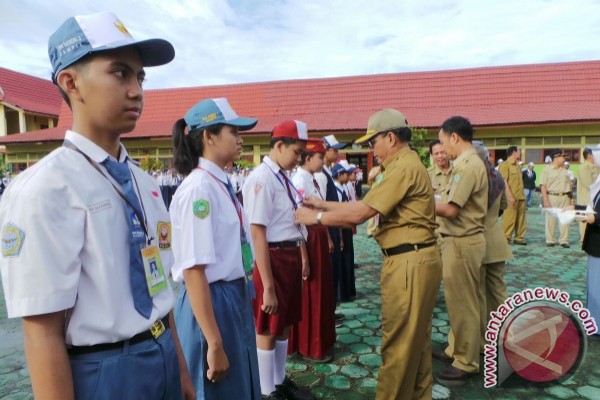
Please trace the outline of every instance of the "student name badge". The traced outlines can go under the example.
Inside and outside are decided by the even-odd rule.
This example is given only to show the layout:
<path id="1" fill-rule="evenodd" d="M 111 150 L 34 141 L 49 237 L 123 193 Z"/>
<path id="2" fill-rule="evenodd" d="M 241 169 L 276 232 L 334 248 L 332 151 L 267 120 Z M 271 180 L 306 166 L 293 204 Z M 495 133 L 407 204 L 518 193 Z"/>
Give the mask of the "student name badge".
<path id="1" fill-rule="evenodd" d="M 251 298 L 256 298 L 254 287 L 253 276 L 254 264 L 254 260 L 250 244 L 246 241 L 244 241 L 241 246 L 243 264 L 246 280 L 247 285 Z"/>
<path id="2" fill-rule="evenodd" d="M 153 297 L 167 288 L 167 282 L 158 248 L 155 244 L 144 248 L 141 251 L 149 293 Z"/>

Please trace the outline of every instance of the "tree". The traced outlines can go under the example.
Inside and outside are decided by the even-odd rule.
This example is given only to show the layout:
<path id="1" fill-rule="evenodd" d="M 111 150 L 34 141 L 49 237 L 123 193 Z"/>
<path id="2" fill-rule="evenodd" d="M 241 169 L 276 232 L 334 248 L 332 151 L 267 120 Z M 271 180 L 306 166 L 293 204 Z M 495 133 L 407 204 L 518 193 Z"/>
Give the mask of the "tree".
<path id="1" fill-rule="evenodd" d="M 426 138 L 428 131 L 426 128 L 410 127 L 412 134 L 411 146 L 417 151 L 421 160 L 426 167 L 430 167 L 429 142 Z"/>
<path id="2" fill-rule="evenodd" d="M 245 159 L 241 159 L 239 160 L 234 162 L 233 165 L 241 170 L 248 168 L 253 168 L 254 166 L 255 165 L 251 162 Z"/>
<path id="3" fill-rule="evenodd" d="M 162 162 L 158 159 L 154 157 L 150 157 L 147 155 L 142 158 L 139 165 L 142 170 L 147 171 L 155 171 L 162 170 L 164 166 Z"/>

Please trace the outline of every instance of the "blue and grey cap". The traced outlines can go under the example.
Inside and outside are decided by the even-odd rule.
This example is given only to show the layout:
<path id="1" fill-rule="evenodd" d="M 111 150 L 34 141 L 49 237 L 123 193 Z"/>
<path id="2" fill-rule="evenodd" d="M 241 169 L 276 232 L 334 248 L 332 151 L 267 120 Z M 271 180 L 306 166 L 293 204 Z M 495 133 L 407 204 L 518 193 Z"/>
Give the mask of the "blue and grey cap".
<path id="1" fill-rule="evenodd" d="M 98 52 L 132 46 L 138 49 L 141 55 L 143 65 L 148 67 L 162 65 L 170 62 L 175 57 L 175 51 L 171 43 L 163 39 L 151 39 L 139 41 L 135 41 L 123 24 L 116 15 L 110 12 L 104 12 L 89 15 L 69 17 L 48 40 L 48 52 L 52 67 L 52 81 L 56 84 L 56 77 L 62 70 L 80 60 L 87 55 Z"/>
<path id="2" fill-rule="evenodd" d="M 196 104 L 185 114 L 184 119 L 187 125 L 188 131 L 202 129 L 219 124 L 224 124 L 237 127 L 241 131 L 250 130 L 258 123 L 257 119 L 253 118 L 239 117 L 229 104 L 226 98 L 216 98 L 214 99 L 205 99 Z"/>

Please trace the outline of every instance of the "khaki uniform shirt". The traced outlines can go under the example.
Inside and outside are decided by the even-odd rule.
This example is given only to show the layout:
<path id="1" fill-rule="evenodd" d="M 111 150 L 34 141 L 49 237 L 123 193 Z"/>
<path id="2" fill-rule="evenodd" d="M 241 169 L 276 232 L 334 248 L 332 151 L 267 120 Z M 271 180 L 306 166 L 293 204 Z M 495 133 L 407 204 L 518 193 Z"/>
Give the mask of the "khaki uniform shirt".
<path id="1" fill-rule="evenodd" d="M 594 164 L 589 162 L 590 161 L 585 160 L 579 169 L 577 179 L 577 204 L 584 205 L 591 204 L 590 193 L 589 187 L 595 182 L 599 174 L 600 168 Z"/>
<path id="2" fill-rule="evenodd" d="M 445 173 L 435 164 L 429 167 L 427 170 L 435 195 L 441 195 L 448 184 L 452 169 L 452 165 L 451 162 L 448 169 Z"/>
<path id="3" fill-rule="evenodd" d="M 440 225 L 439 234 L 453 236 L 468 236 L 484 231 L 484 220 L 487 213 L 488 181 L 485 166 L 473 148 L 458 156 L 454 163 L 449 186 L 442 196 L 442 203 L 453 203 L 460 207 L 460 211 L 455 219 L 439 218 Z"/>
<path id="4" fill-rule="evenodd" d="M 502 176 L 507 183 L 513 196 L 514 196 L 515 200 L 525 200 L 524 193 L 524 187 L 521 168 L 516 164 L 516 160 L 514 161 L 507 160 L 498 166 L 498 171 Z"/>
<path id="5" fill-rule="evenodd" d="M 502 228 L 502 224 L 499 220 L 499 209 L 506 209 L 508 204 L 505 189 L 494 201 L 490 208 L 488 209 L 484 224 L 485 228 L 484 237 L 486 241 L 486 254 L 483 260 L 483 264 L 487 264 L 499 262 L 513 257 L 513 255 L 510 247 L 508 244 Z"/>
<path id="6" fill-rule="evenodd" d="M 373 236 L 380 246 L 385 249 L 404 244 L 430 243 L 436 241 L 436 236 L 434 232 L 437 227 L 435 220 L 435 206 L 433 190 L 425 168 L 416 152 L 405 147 L 387 159 L 382 165 L 382 172 L 376 180 L 373 186 L 363 200 L 365 204 L 379 212 L 375 217 L 375 228 Z"/>
<path id="7" fill-rule="evenodd" d="M 564 168 L 552 165 L 548 166 L 541 171 L 540 186 L 545 186 L 549 194 L 558 194 L 567 193 L 571 191 L 571 183 L 567 172 Z"/>

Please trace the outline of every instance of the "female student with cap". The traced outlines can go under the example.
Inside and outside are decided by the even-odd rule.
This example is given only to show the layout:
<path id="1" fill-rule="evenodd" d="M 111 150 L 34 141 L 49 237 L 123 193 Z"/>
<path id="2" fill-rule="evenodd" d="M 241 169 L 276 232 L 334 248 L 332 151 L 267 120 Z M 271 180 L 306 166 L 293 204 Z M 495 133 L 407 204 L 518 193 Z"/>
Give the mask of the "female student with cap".
<path id="1" fill-rule="evenodd" d="M 180 333 L 181 346 L 199 398 L 216 399 L 257 399 L 261 397 L 253 319 L 251 310 L 253 255 L 249 224 L 243 208 L 235 196 L 232 185 L 224 171 L 226 165 L 240 158 L 242 142 L 238 132 L 251 129 L 256 125 L 257 119 L 238 117 L 225 98 L 203 100 L 190 109 L 184 117 L 176 122 L 173 128 L 174 162 L 177 171 L 187 176 L 173 197 L 170 209 L 173 229 L 172 239 L 175 262 L 172 270 L 174 281 L 185 281 L 175 308 L 175 321 Z"/>
<path id="2" fill-rule="evenodd" d="M 328 244 L 330 240 L 327 226 L 321 225 L 307 227 L 308 234 L 306 245 L 307 249 L 306 254 L 310 268 L 310 274 L 302 287 L 302 320 L 292 327 L 289 343 L 290 352 L 296 351 L 307 359 L 318 362 L 325 362 L 330 361 L 333 355 L 333 347 L 335 340 L 335 322 L 334 318 L 335 300 L 332 270 Z M 323 170 L 325 148 L 322 139 L 309 138 L 305 149 L 300 158 L 300 167 L 291 181 L 297 190 L 297 202 L 302 202 L 304 196 L 315 197 L 324 200 L 325 196 L 318 185 L 315 174 Z"/>

